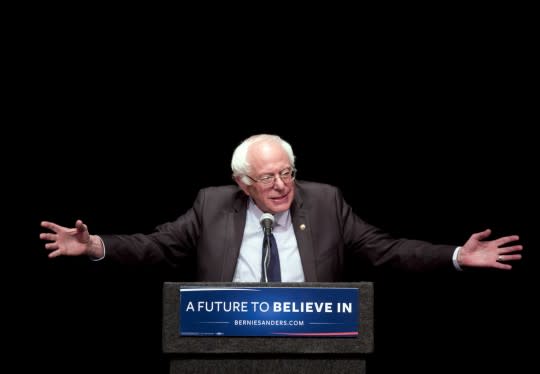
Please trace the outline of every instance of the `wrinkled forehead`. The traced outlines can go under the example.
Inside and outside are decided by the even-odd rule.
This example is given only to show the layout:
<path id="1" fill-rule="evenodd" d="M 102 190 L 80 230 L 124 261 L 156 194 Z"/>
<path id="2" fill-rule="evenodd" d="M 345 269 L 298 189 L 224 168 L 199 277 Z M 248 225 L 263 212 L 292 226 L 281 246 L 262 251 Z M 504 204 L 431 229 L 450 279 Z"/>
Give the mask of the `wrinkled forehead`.
<path id="1" fill-rule="evenodd" d="M 269 173 L 271 174 L 278 173 L 291 166 L 289 158 L 285 150 L 279 144 L 267 142 L 258 142 L 251 145 L 248 154 L 248 161 L 252 172 L 258 174 L 264 174 Z"/>

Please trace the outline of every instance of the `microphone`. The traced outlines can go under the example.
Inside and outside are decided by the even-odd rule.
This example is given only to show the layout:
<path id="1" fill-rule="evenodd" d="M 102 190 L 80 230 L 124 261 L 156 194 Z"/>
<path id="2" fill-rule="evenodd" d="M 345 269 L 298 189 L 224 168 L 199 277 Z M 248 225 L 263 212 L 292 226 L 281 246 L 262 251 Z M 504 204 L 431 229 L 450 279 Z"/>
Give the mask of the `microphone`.
<path id="1" fill-rule="evenodd" d="M 263 213 L 260 218 L 260 223 L 264 231 L 264 239 L 263 252 L 262 267 L 261 282 L 268 282 L 268 271 L 270 263 L 270 236 L 272 232 L 272 228 L 274 220 L 274 216 L 269 213 Z"/>
<path id="2" fill-rule="evenodd" d="M 264 230 L 265 234 L 266 235 L 270 235 L 272 231 L 272 227 L 274 222 L 274 216 L 269 213 L 265 213 L 261 215 L 260 219 L 260 223 Z"/>

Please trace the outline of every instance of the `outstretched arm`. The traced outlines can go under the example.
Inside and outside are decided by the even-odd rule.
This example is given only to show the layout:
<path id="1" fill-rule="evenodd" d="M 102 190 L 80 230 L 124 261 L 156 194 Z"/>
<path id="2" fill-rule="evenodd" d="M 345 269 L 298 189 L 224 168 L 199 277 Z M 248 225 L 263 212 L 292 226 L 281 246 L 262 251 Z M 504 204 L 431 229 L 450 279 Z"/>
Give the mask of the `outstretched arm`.
<path id="1" fill-rule="evenodd" d="M 81 220 L 77 220 L 75 224 L 75 228 L 67 228 L 48 221 L 41 222 L 41 226 L 52 231 L 52 233 L 40 233 L 40 239 L 50 241 L 49 243 L 45 244 L 45 249 L 51 251 L 47 257 L 52 258 L 63 255 L 72 256 L 86 255 L 97 258 L 103 257 L 104 253 L 102 242 L 98 236 L 89 234 L 88 227 Z"/>
<path id="2" fill-rule="evenodd" d="M 499 239 L 483 241 L 491 235 L 491 229 L 486 230 L 472 235 L 459 251 L 458 256 L 458 262 L 460 266 L 475 267 L 489 267 L 505 270 L 509 270 L 513 267 L 505 262 L 520 260 L 522 256 L 518 252 L 523 249 L 522 245 L 503 246 L 519 240 L 519 236 L 515 235 L 498 238 Z"/>

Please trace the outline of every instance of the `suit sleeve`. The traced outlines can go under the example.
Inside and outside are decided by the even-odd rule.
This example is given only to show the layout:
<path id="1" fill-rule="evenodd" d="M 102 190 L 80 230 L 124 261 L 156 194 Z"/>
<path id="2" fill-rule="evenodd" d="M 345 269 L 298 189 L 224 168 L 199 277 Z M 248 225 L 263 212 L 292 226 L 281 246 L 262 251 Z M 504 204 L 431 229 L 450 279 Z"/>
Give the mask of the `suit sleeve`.
<path id="1" fill-rule="evenodd" d="M 420 271 L 449 270 L 453 269 L 452 256 L 456 246 L 446 245 L 437 245 L 425 241 L 396 238 L 376 227 L 369 224 L 357 216 L 345 201 L 340 191 L 336 189 L 335 198 L 338 218 L 343 229 L 343 239 L 346 252 L 367 262 L 376 267 L 387 268 L 409 271 Z"/>
<path id="2" fill-rule="evenodd" d="M 116 235 L 105 235 L 101 236 L 106 247 L 106 259 L 121 263 L 132 264 L 163 264 L 175 266 L 187 258 L 194 258 L 200 233 L 201 223 L 200 213 L 205 201 L 205 192 L 201 189 L 192 207 L 184 214 L 174 221 L 165 223 L 157 226 L 154 232 L 150 234 Z"/>

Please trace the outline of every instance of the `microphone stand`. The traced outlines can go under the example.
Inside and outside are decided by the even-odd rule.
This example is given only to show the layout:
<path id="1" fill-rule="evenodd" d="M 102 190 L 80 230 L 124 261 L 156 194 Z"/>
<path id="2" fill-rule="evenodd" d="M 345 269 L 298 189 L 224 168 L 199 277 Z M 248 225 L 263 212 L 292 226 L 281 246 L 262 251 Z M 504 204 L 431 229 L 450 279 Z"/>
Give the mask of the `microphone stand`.
<path id="1" fill-rule="evenodd" d="M 262 272 L 261 281 L 262 282 L 268 283 L 268 270 L 270 263 L 270 240 L 271 228 L 265 228 L 264 233 L 264 243 L 265 243 L 264 247 Z"/>
<path id="2" fill-rule="evenodd" d="M 263 213 L 260 219 L 260 222 L 263 228 L 264 233 L 263 246 L 262 273 L 261 271 L 261 282 L 268 283 L 268 273 L 269 267 L 271 260 L 271 245 L 270 236 L 272 232 L 272 227 L 274 220 L 274 216 L 269 213 Z"/>

